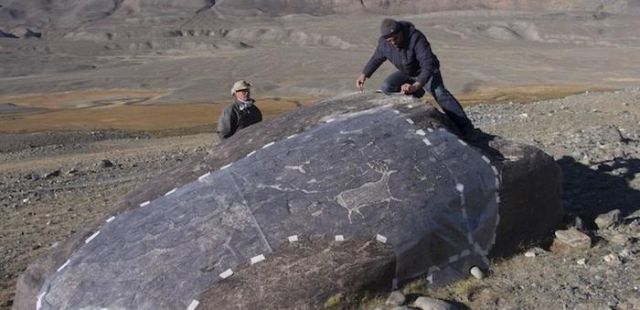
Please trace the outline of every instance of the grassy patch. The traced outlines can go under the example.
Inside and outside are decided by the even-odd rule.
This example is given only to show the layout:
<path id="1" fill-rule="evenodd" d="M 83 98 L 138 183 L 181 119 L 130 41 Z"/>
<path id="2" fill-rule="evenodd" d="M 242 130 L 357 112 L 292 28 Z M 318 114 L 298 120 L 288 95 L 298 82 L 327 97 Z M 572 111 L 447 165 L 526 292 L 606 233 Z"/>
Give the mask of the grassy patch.
<path id="1" fill-rule="evenodd" d="M 0 96 L 0 102 L 10 102 L 16 106 L 33 108 L 22 112 L 0 114 L 0 133 L 24 133 L 54 131 L 120 130 L 135 132 L 141 131 L 161 136 L 207 132 L 213 132 L 219 115 L 229 102 L 217 103 L 213 102 L 162 104 L 146 104 L 145 101 L 163 95 L 159 92 L 126 90 L 93 90 L 47 94 L 37 94 L 13 96 Z M 255 98 L 266 119 L 311 103 L 315 98 Z"/>

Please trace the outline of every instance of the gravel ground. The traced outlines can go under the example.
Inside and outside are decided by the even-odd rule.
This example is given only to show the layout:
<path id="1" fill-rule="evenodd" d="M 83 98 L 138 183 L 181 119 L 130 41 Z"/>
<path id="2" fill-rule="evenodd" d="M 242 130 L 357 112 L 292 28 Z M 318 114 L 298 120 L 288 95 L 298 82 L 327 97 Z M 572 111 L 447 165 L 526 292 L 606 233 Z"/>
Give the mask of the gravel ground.
<path id="1" fill-rule="evenodd" d="M 434 296 L 463 303 L 473 309 L 640 309 L 640 245 L 638 241 L 640 235 L 640 88 L 603 93 L 585 93 L 561 99 L 524 104 L 488 105 L 475 106 L 467 109 L 469 115 L 483 131 L 536 146 L 554 156 L 563 171 L 564 206 L 567 213 L 567 226 L 578 226 L 591 237 L 593 245 L 590 249 L 561 254 L 537 247 L 528 249 L 523 246 L 523 254 L 495 261 L 488 277 L 482 280 L 470 279 L 443 289 L 428 290 L 418 281 L 406 291 Z M 596 216 L 616 209 L 621 210 L 622 218 L 618 224 L 606 229 L 600 229 L 593 223 Z"/>
<path id="2" fill-rule="evenodd" d="M 62 133 L 49 135 L 51 144 L 27 148 L 12 152 L 0 152 L 0 309 L 10 308 L 16 279 L 29 263 L 47 248 L 71 235 L 85 223 L 104 217 L 119 198 L 135 187 L 143 184 L 159 172 L 193 156 L 205 153 L 217 140 L 212 133 L 185 136 L 150 139 L 139 136 L 133 137 L 110 133 L 111 139 L 103 139 L 105 134 Z M 1 139 L 0 148 L 15 144 L 13 134 L 11 139 Z"/>
<path id="3" fill-rule="evenodd" d="M 483 105 L 470 107 L 466 110 L 477 126 L 486 132 L 537 146 L 554 156 L 564 172 L 564 198 L 568 226 L 577 223 L 594 241 L 591 249 L 565 254 L 554 253 L 543 247 L 522 250 L 530 254 L 496 260 L 488 276 L 482 280 L 470 279 L 439 289 L 429 289 L 419 280 L 403 288 L 407 296 L 427 295 L 452 301 L 476 309 L 640 309 L 640 261 L 636 258 L 640 250 L 640 211 L 640 159 L 640 88 L 605 93 L 585 93 L 561 99 L 523 104 Z M 179 162 L 204 153 L 216 140 L 212 133 L 151 139 L 142 135 L 64 133 L 47 139 L 51 143 L 44 143 L 41 136 L 34 140 L 39 142 L 27 148 L 15 146 L 16 137 L 0 140 L 0 165 L 0 309 L 10 308 L 16 279 L 29 262 L 54 243 L 63 240 L 88 221 L 104 216 L 122 195 L 161 171 Z M 617 225 L 606 229 L 597 229 L 593 218 L 615 209 L 621 210 L 623 217 Z M 366 307 L 390 307 L 373 300 Z"/>

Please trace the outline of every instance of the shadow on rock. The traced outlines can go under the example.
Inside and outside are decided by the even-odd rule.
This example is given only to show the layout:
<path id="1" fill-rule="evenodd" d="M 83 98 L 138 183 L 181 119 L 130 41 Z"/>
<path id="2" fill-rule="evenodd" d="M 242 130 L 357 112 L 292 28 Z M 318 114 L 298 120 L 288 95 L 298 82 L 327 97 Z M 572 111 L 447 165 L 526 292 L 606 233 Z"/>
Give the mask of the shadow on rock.
<path id="1" fill-rule="evenodd" d="M 473 139 L 467 140 L 469 144 L 478 148 L 482 150 L 486 154 L 497 160 L 501 161 L 505 159 L 503 155 L 499 150 L 495 148 L 490 145 L 498 136 L 497 136 L 477 130 L 474 135 Z"/>

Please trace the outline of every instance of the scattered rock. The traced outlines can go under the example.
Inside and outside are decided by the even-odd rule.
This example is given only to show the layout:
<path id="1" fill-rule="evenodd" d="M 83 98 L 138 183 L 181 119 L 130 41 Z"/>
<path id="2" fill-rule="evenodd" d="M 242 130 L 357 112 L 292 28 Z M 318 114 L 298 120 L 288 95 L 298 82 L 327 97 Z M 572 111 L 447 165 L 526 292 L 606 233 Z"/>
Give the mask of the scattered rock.
<path id="1" fill-rule="evenodd" d="M 637 219 L 633 221 L 628 225 L 628 230 L 632 233 L 640 234 L 640 220 Z"/>
<path id="2" fill-rule="evenodd" d="M 606 255 L 603 258 L 604 261 L 611 265 L 619 265 L 622 263 L 618 255 L 613 253 Z"/>
<path id="3" fill-rule="evenodd" d="M 482 279 L 485 277 L 485 273 L 479 267 L 475 266 L 474 266 L 470 269 L 470 273 L 474 278 L 478 279 Z"/>
<path id="4" fill-rule="evenodd" d="M 0 38 L 5 38 L 16 39 L 20 38 L 18 36 L 10 32 L 6 32 L 2 30 L 0 30 Z"/>
<path id="5" fill-rule="evenodd" d="M 586 230 L 585 229 L 584 221 L 579 216 L 575 216 L 574 221 L 572 222 L 574 222 L 573 226 L 577 229 L 582 231 Z"/>
<path id="6" fill-rule="evenodd" d="M 559 230 L 555 232 L 555 238 L 551 247 L 551 251 L 558 254 L 562 254 L 577 250 L 588 250 L 591 246 L 591 238 L 587 235 L 581 232 L 574 228 L 571 228 L 567 230 Z"/>
<path id="7" fill-rule="evenodd" d="M 61 175 L 61 171 L 60 170 L 56 170 L 51 172 L 50 172 L 45 175 L 45 179 L 49 179 L 60 176 Z"/>
<path id="8" fill-rule="evenodd" d="M 625 246 L 631 243 L 631 238 L 625 234 L 617 233 L 610 237 L 609 240 L 611 242 L 618 245 Z"/>
<path id="9" fill-rule="evenodd" d="M 334 307 L 340 304 L 344 299 L 344 294 L 340 293 L 338 293 L 329 297 L 324 304 L 324 308 L 327 308 Z"/>
<path id="10" fill-rule="evenodd" d="M 606 229 L 613 226 L 618 223 L 619 223 L 620 219 L 621 212 L 618 208 L 607 213 L 599 215 L 595 220 L 596 225 L 597 225 L 600 230 Z"/>
<path id="11" fill-rule="evenodd" d="M 38 39 L 42 37 L 42 33 L 40 32 L 29 29 L 26 29 L 25 34 L 24 32 L 23 38 L 29 39 L 30 38 L 38 38 Z"/>
<path id="12" fill-rule="evenodd" d="M 403 294 L 399 291 L 393 291 L 389 296 L 386 301 L 385 303 L 386 305 L 399 306 L 404 304 L 406 300 L 406 298 L 404 294 Z"/>
<path id="13" fill-rule="evenodd" d="M 577 262 L 578 265 L 586 265 L 586 259 L 584 258 L 580 258 L 582 259 L 578 259 Z"/>
<path id="14" fill-rule="evenodd" d="M 30 173 L 25 176 L 25 179 L 33 181 L 36 181 L 40 179 L 40 176 L 38 174 Z"/>
<path id="15" fill-rule="evenodd" d="M 538 247 L 534 247 L 526 251 L 524 254 L 525 257 L 534 257 L 544 255 L 546 254 L 546 251 L 543 249 Z"/>
<path id="16" fill-rule="evenodd" d="M 445 301 L 428 297 L 422 296 L 417 298 L 413 304 L 413 306 L 423 310 L 453 310 L 457 308 L 455 306 Z"/>
<path id="17" fill-rule="evenodd" d="M 623 258 L 627 259 L 625 258 L 629 258 L 633 255 L 632 253 L 629 249 L 624 249 L 618 254 L 619 256 L 619 257 Z"/>
<path id="18" fill-rule="evenodd" d="M 102 159 L 99 165 L 100 168 L 110 168 L 114 166 L 114 165 L 111 161 L 107 159 Z"/>
<path id="19" fill-rule="evenodd" d="M 618 307 L 620 309 L 625 310 L 640 309 L 640 297 L 631 297 L 623 303 L 619 304 Z"/>

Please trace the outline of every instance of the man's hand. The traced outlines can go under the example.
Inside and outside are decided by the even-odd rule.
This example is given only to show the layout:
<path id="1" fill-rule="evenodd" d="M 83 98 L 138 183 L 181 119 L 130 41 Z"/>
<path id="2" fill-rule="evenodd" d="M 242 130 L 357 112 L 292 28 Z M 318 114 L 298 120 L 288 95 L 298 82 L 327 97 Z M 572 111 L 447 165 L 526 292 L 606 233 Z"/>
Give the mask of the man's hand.
<path id="1" fill-rule="evenodd" d="M 366 78 L 364 74 L 360 74 L 356 81 L 356 86 L 361 92 L 364 91 L 364 84 L 367 78 Z"/>
<path id="2" fill-rule="evenodd" d="M 421 88 L 423 86 L 419 83 L 417 82 L 413 84 L 411 84 L 407 83 L 402 85 L 401 88 L 401 93 L 404 94 L 411 94 L 415 92 Z"/>

